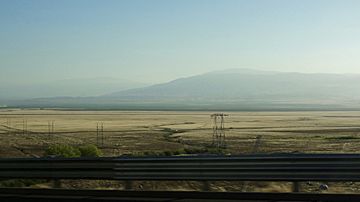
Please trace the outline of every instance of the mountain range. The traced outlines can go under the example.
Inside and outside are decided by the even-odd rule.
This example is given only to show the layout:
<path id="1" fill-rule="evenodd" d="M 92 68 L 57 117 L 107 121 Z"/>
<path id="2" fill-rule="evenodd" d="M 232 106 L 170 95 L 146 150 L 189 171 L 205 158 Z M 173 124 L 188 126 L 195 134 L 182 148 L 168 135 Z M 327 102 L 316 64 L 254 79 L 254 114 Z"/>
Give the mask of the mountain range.
<path id="1" fill-rule="evenodd" d="M 12 102 L 14 107 L 64 107 L 87 108 L 129 109 L 148 110 L 146 109 L 193 110 L 337 110 L 360 109 L 360 75 L 354 74 L 311 74 L 287 72 L 264 71 L 248 69 L 231 69 L 227 70 L 212 72 L 185 78 L 181 78 L 168 82 L 150 86 L 116 91 L 98 96 L 86 97 L 68 97 L 44 98 L 16 101 Z"/>

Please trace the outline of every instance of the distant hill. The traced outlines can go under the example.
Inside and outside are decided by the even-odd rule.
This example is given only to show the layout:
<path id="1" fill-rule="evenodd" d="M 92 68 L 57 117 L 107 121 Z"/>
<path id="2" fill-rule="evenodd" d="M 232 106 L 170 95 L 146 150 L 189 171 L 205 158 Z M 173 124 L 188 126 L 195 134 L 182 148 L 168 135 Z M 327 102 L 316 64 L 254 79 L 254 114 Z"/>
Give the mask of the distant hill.
<path id="1" fill-rule="evenodd" d="M 152 86 L 148 87 L 117 92 L 107 95 L 109 97 L 149 100 L 154 99 L 165 99 L 210 100 L 222 101 L 241 100 L 264 100 L 279 101 L 304 102 L 319 102 L 324 103 L 340 101 L 347 101 L 360 99 L 360 75 L 317 74 L 287 73 L 241 69 L 237 70 L 233 70 L 219 71 L 191 77 L 178 79 L 167 83 Z"/>
<path id="2" fill-rule="evenodd" d="M 281 72 L 263 71 L 247 69 L 232 69 L 228 70 L 212 72 L 200 75 L 185 78 L 181 78 L 170 82 L 146 87 L 120 91 L 96 97 L 84 98 L 41 99 L 33 100 L 27 103 L 50 104 L 54 107 L 63 106 L 93 107 L 108 108 L 133 109 L 175 109 L 212 110 L 216 109 L 229 110 L 270 110 L 274 109 L 292 110 L 290 109 L 311 110 L 316 109 L 320 110 L 351 109 L 360 109 L 360 75 L 342 74 L 312 74 Z"/>

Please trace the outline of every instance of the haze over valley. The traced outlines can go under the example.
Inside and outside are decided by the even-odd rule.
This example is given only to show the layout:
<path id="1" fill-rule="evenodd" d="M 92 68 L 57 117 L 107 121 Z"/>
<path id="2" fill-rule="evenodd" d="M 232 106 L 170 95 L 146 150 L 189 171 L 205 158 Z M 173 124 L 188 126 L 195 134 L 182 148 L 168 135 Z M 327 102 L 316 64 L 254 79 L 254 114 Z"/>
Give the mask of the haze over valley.
<path id="1" fill-rule="evenodd" d="M 50 97 L 73 97 L 94 96 L 98 96 L 120 90 L 124 90 L 133 88 L 142 87 L 146 86 L 147 84 L 140 82 L 124 79 L 119 78 L 103 77 L 96 78 L 68 79 L 49 81 L 43 81 L 41 82 L 37 81 L 29 82 L 31 81 L 17 83 L 0 81 L 0 98 L 3 100 L 7 99 L 10 100 L 15 100 L 28 99 Z"/>
<path id="2" fill-rule="evenodd" d="M 294 110 L 353 109 L 360 107 L 360 92 L 355 90 L 360 88 L 360 74 L 337 74 L 305 73 L 270 71 L 265 71 L 250 69 L 227 69 L 229 70 L 215 71 L 189 77 L 180 78 L 169 82 L 146 86 L 140 83 L 112 79 L 76 80 L 55 83 L 51 86 L 46 85 L 41 89 L 34 88 L 27 93 L 33 93 L 31 99 L 16 99 L 6 102 L 5 105 L 17 107 L 51 107 L 129 109 L 156 109 L 209 110 L 223 109 L 230 110 L 268 110 L 273 109 Z M 51 90 L 52 94 L 38 96 L 42 93 L 46 93 L 45 89 Z"/>

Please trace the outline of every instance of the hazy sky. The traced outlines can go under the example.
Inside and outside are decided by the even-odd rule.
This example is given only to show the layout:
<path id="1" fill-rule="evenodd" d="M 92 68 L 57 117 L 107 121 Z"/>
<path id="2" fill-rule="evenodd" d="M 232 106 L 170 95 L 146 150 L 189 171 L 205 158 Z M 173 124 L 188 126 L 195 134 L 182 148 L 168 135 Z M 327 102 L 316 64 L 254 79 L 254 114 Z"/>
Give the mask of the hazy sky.
<path id="1" fill-rule="evenodd" d="M 270 70 L 312 72 L 360 73 L 360 0 L 354 0 L 227 0 L 97 0 L 0 0 L 0 80 L 25 81 L 41 81 L 55 79 L 94 77 L 112 77 L 125 78 L 147 82 L 159 82 L 219 69 L 238 68 L 252 68 Z"/>

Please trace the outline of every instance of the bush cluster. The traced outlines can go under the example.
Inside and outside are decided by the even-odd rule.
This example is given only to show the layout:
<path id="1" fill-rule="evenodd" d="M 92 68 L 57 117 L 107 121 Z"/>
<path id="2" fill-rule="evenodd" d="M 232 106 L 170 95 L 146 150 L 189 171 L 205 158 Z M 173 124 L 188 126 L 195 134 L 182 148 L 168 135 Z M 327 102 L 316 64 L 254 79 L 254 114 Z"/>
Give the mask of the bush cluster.
<path id="1" fill-rule="evenodd" d="M 60 144 L 56 144 L 48 147 L 46 151 L 46 155 L 48 156 L 52 156 L 68 158 L 83 157 L 99 157 L 103 154 L 102 153 L 100 149 L 94 145 L 86 145 L 78 147 L 74 147 L 69 145 Z"/>
<path id="2" fill-rule="evenodd" d="M 86 146 L 81 146 L 78 148 L 80 152 L 82 158 L 83 157 L 98 157 L 102 156 L 102 152 L 101 151 L 97 146 L 93 145 L 84 145 Z"/>

